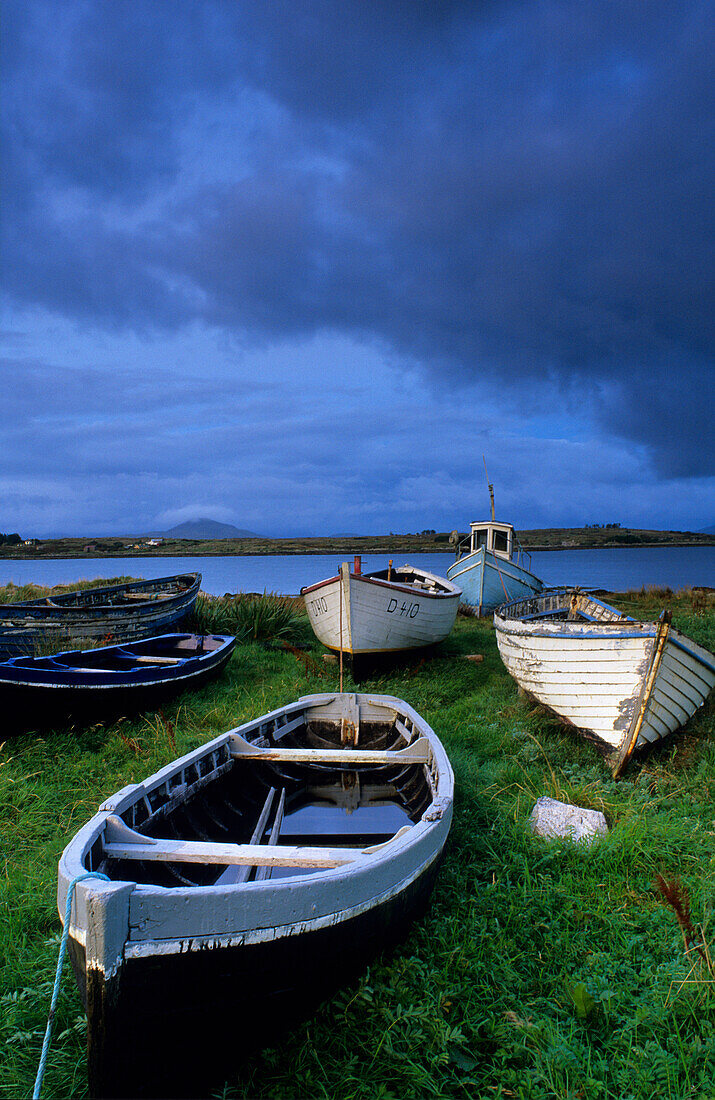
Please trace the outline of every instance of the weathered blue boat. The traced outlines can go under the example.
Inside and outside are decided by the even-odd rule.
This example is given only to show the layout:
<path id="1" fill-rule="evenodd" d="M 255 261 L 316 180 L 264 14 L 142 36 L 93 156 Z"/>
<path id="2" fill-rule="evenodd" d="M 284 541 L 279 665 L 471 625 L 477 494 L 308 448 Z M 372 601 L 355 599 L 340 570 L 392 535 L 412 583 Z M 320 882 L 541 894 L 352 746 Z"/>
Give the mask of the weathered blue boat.
<path id="1" fill-rule="evenodd" d="M 522 549 L 510 524 L 496 522 L 492 517 L 491 521 L 470 523 L 471 534 L 457 546 L 457 559 L 447 570 L 447 578 L 462 588 L 464 602 L 476 609 L 479 615 L 487 614 L 503 603 L 537 594 L 544 588 L 543 582 L 530 571 L 530 556 Z"/>
<path id="2" fill-rule="evenodd" d="M 0 605 L 0 660 L 20 654 L 33 655 L 38 647 L 54 646 L 58 651 L 81 639 L 116 643 L 146 638 L 177 629 L 193 609 L 201 584 L 201 573 L 189 573 L 150 580 L 143 580 L 117 585 L 72 591 L 28 601 Z"/>
<path id="3" fill-rule="evenodd" d="M 108 799 L 66 847 L 59 864 L 58 909 L 63 916 L 70 884 L 79 879 L 71 909 L 68 949 L 86 1005 L 89 1083 L 91 1096 L 206 1096 L 256 1048 L 277 1042 L 282 1029 L 311 1014 L 319 1002 L 356 976 L 374 955 L 403 937 L 410 922 L 424 911 L 437 874 L 452 818 L 454 776 L 444 749 L 426 722 L 405 701 L 372 693 L 309 695 L 217 737 L 139 783 L 130 784 Z"/>
<path id="4" fill-rule="evenodd" d="M 130 712 L 157 701 L 169 694 L 197 687 L 207 679 L 219 673 L 229 659 L 237 641 L 231 636 L 172 633 L 141 641 L 86 650 L 77 649 L 41 657 L 14 657 L 0 664 L 0 699 L 6 731 L 50 718 L 89 713 L 93 715 L 113 711 Z"/>

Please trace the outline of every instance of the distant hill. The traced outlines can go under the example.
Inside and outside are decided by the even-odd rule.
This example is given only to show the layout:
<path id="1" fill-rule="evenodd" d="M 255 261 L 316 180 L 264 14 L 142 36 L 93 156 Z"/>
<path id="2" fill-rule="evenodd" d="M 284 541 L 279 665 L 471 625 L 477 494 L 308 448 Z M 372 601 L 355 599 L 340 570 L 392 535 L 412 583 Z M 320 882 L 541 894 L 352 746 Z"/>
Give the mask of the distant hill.
<path id="1" fill-rule="evenodd" d="M 240 529 L 232 525 L 205 518 L 184 522 L 165 531 L 153 532 L 152 536 L 194 539 L 213 539 L 259 537 L 257 534 L 248 530 Z"/>
<path id="2" fill-rule="evenodd" d="M 715 524 L 710 526 L 699 529 L 699 533 L 715 534 Z"/>

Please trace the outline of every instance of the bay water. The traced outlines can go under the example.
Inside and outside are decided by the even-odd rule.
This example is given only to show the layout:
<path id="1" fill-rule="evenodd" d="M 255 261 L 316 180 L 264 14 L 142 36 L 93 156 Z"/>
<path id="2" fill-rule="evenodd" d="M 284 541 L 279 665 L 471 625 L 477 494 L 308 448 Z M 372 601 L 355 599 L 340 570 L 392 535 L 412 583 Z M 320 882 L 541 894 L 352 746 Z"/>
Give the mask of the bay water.
<path id="1" fill-rule="evenodd" d="M 325 555 L 287 555 L 94 558 L 18 560 L 0 560 L 0 583 L 51 585 L 123 575 L 149 579 L 185 572 L 202 572 L 202 590 L 215 595 L 240 592 L 298 594 L 301 588 L 336 574 L 342 560 L 352 561 L 352 555 L 329 554 Z M 695 586 L 715 587 L 715 547 L 671 547 L 667 548 L 630 548 L 534 552 L 531 557 L 531 571 L 549 585 L 575 585 L 618 591 L 651 586 L 667 586 L 674 590 Z M 409 563 L 443 576 L 454 559 L 451 553 L 394 554 L 392 559 L 395 566 Z M 362 555 L 363 572 L 387 567 L 388 555 Z"/>

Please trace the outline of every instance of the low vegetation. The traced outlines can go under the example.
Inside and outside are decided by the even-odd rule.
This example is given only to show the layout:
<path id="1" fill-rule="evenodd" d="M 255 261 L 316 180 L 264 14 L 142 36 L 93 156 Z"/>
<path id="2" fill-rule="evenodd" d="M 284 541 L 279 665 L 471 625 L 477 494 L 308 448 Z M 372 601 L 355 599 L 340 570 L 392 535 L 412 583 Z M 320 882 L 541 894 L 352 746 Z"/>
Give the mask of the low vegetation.
<path id="1" fill-rule="evenodd" d="M 405 554 L 423 552 L 454 554 L 449 532 L 422 531 L 414 533 L 395 533 L 365 536 L 348 535 L 305 538 L 281 538 L 243 537 L 223 539 L 193 539 L 168 537 L 156 545 L 148 545 L 146 540 L 134 538 L 92 540 L 73 538 L 36 540 L 31 544 L 0 544 L 0 559 L 95 558 L 257 555 L 340 554 L 347 558 L 355 554 Z M 517 533 L 523 547 L 528 551 L 625 547 L 715 546 L 715 533 L 664 531 L 623 528 L 611 524 L 603 527 L 596 525 L 579 528 L 524 530 Z M 463 530 L 458 538 L 466 537 Z"/>
<path id="2" fill-rule="evenodd" d="M 52 587 L 33 584 L 16 585 L 11 582 L 0 586 L 0 604 L 14 603 L 38 599 L 52 595 L 56 595 L 70 591 L 87 589 L 129 583 L 136 578 L 128 576 L 117 576 L 119 577 L 84 580 L 68 584 L 62 584 Z"/>
<path id="3" fill-rule="evenodd" d="M 271 594 L 239 594 L 234 596 L 212 597 L 201 593 L 197 599 L 190 627 L 198 633 L 230 634 L 236 636 L 240 642 L 274 640 L 295 643 L 308 642 L 310 638 L 310 627 L 303 609 L 303 600 Z"/>
<path id="4" fill-rule="evenodd" d="M 460 616 L 452 636 L 428 659 L 415 658 L 376 673 L 355 687 L 405 698 L 431 723 L 450 754 L 456 777 L 455 819 L 449 847 L 429 912 L 395 953 L 378 958 L 358 983 L 344 989 L 305 1024 L 246 1061 L 215 1095 L 224 1097 L 471 1098 L 646 1100 L 656 1096 L 710 1100 L 715 1072 L 715 995 L 711 918 L 715 889 L 715 743 L 713 698 L 677 737 L 635 762 L 622 781 L 614 782 L 598 751 L 521 697 L 499 660 L 491 623 Z M 240 645 L 220 680 L 157 711 L 105 724 L 7 737 L 0 753 L 0 819 L 3 916 L 0 927 L 0 1097 L 31 1095 L 54 977 L 60 926 L 55 905 L 56 865 L 63 846 L 106 796 L 222 731 L 306 693 L 336 690 L 338 672 L 313 639 L 305 653 L 277 645 L 265 638 Z M 44 1091 L 47 1097 L 86 1096 L 85 1021 L 69 966 L 62 985 Z M 543 794 L 604 811 L 611 832 L 590 851 L 533 837 L 526 824 L 534 803 Z M 675 625 L 708 646 L 715 630 L 715 606 L 701 607 L 691 592 L 670 595 Z M 652 589 L 613 600 L 640 618 L 659 613 L 665 595 Z M 259 614 L 254 608 L 240 612 L 256 625 Z M 266 614 L 281 622 L 274 598 Z M 474 653 L 484 654 L 480 664 L 464 659 Z"/>

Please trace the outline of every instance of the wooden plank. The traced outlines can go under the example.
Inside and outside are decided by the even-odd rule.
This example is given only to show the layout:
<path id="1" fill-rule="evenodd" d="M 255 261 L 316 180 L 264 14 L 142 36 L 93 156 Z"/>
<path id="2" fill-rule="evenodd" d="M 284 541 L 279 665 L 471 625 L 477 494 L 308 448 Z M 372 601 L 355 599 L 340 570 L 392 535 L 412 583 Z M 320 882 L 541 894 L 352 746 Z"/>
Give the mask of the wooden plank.
<path id="1" fill-rule="evenodd" d="M 299 729 L 305 725 L 306 720 L 304 711 L 300 711 L 298 715 L 281 725 L 277 725 L 275 729 L 272 731 L 271 736 L 276 740 L 280 740 L 295 730 Z"/>
<path id="2" fill-rule="evenodd" d="M 270 762 L 314 764 L 371 764 L 375 765 L 428 764 L 432 756 L 432 747 L 427 737 L 421 737 L 411 745 L 399 750 L 370 750 L 358 748 L 350 749 L 295 749 L 275 748 L 263 749 L 248 742 L 237 734 L 230 736 L 230 753 L 235 760 L 249 760 L 253 762 Z"/>
<path id="3" fill-rule="evenodd" d="M 159 839 L 143 835 L 132 829 L 117 815 L 108 815 L 104 836 L 104 852 L 107 857 L 115 859 L 167 862 L 181 862 L 231 866 L 331 868 L 350 863 L 372 853 L 356 848 L 247 844 Z"/>
<path id="4" fill-rule="evenodd" d="M 276 787 L 270 787 L 256 825 L 251 836 L 250 844 L 255 845 L 259 844 L 265 830 L 276 791 Z M 247 881 L 251 871 L 251 865 L 246 864 L 239 866 L 230 866 L 220 875 L 215 884 L 234 884 Z"/>
<path id="5" fill-rule="evenodd" d="M 279 837 L 284 814 L 286 791 L 283 787 L 281 794 L 269 841 L 269 846 L 275 847 Z M 258 869 L 255 877 L 255 881 L 262 881 L 268 879 L 271 875 L 272 867 L 264 865 Z"/>
<path id="6" fill-rule="evenodd" d="M 408 730 L 401 718 L 396 716 L 395 721 L 395 730 L 402 735 L 402 736 L 408 744 L 411 742 L 414 737 L 414 732 Z"/>
<path id="7" fill-rule="evenodd" d="M 170 665 L 176 665 L 187 659 L 185 658 L 167 657 L 155 656 L 137 656 L 132 658 L 136 663 L 145 664 Z"/>
<path id="8" fill-rule="evenodd" d="M 361 849 L 290 846 L 277 846 L 162 840 L 145 843 L 107 843 L 104 850 L 106 856 L 113 859 L 229 865 L 332 868 L 352 862 L 362 855 Z M 147 842 L 152 838 L 142 838 Z"/>

